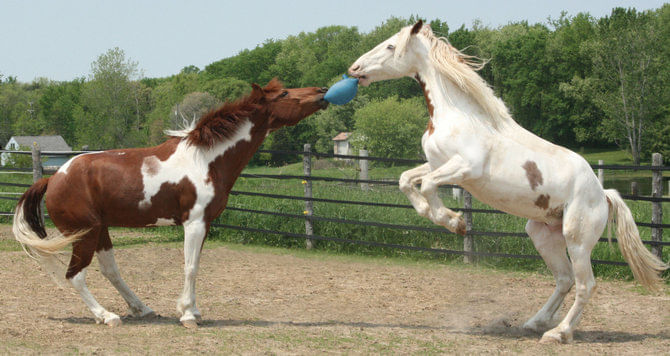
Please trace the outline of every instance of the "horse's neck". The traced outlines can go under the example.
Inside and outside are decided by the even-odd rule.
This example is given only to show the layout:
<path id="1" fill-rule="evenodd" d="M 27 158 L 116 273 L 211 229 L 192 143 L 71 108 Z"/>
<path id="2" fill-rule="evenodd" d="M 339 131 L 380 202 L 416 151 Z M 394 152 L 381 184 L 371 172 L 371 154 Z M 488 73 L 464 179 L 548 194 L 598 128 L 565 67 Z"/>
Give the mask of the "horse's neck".
<path id="1" fill-rule="evenodd" d="M 208 172 L 211 170 L 221 179 L 225 182 L 234 182 L 238 175 L 251 159 L 262 143 L 267 135 L 267 129 L 260 127 L 254 127 L 262 124 L 251 119 L 247 119 L 247 122 L 240 126 L 236 132 L 232 137 L 228 138 L 208 149 L 204 149 L 200 154 L 207 166 L 206 168 Z"/>
<path id="2" fill-rule="evenodd" d="M 449 120 L 451 125 L 470 124 L 491 130 L 495 127 L 497 132 L 514 132 L 521 128 L 515 121 L 511 119 L 495 123 L 488 112 L 483 108 L 477 102 L 470 94 L 466 93 L 450 80 L 441 75 L 437 69 L 430 63 L 426 63 L 418 74 L 424 86 L 424 93 L 433 107 L 433 113 L 431 117 L 434 125 L 439 126 L 442 120 Z"/>

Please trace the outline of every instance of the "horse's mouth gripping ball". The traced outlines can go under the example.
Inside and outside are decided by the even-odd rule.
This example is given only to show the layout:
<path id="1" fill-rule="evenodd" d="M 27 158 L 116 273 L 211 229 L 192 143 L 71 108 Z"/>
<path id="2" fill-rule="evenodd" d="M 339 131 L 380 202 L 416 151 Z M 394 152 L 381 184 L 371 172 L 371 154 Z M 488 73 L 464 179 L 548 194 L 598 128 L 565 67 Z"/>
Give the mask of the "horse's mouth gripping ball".
<path id="1" fill-rule="evenodd" d="M 343 74 L 343 79 L 339 81 L 329 88 L 324 97 L 325 100 L 331 103 L 338 105 L 343 105 L 349 102 L 356 96 L 358 87 L 358 78 L 350 78 L 345 74 Z"/>

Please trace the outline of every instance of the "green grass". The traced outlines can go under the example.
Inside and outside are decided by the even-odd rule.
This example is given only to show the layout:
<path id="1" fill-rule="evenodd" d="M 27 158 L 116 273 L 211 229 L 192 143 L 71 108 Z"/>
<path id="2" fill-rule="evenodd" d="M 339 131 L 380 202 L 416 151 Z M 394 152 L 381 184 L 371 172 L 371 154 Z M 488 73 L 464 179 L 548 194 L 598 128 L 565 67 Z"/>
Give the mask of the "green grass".
<path id="1" fill-rule="evenodd" d="M 585 149 L 581 149 L 578 153 L 583 157 L 591 164 L 598 164 L 598 160 L 603 160 L 603 164 L 612 165 L 633 165 L 633 160 L 632 155 L 628 152 L 622 150 L 609 148 L 589 148 Z"/>
<path id="2" fill-rule="evenodd" d="M 439 233 L 314 221 L 314 235 L 449 250 L 463 250 L 463 238 L 444 230 Z M 314 202 L 314 216 L 438 228 L 428 220 L 421 217 L 412 209 L 375 207 L 341 204 Z M 313 181 L 313 197 L 320 198 L 399 204 L 408 205 L 408 200 L 395 186 L 375 185 L 368 191 L 362 191 L 358 185 L 345 183 Z M 462 256 L 449 254 L 435 254 L 423 252 L 325 241 L 316 241 L 317 249 L 340 255 L 399 257 L 409 261 L 426 260 L 442 263 L 462 260 Z M 227 210 L 214 222 L 222 224 L 296 233 L 305 233 L 305 219 L 256 214 Z M 305 247 L 305 239 L 279 235 L 213 228 L 209 240 L 230 243 L 260 246 L 270 246 L 301 250 Z M 302 215 L 305 208 L 303 201 L 236 195 L 231 195 L 228 202 L 229 207 L 279 212 Z M 240 178 L 233 189 L 239 191 L 304 196 L 304 184 L 299 180 L 282 180 L 259 178 Z M 476 236 L 475 241 L 476 250 L 482 252 L 531 255 L 537 254 L 529 238 L 509 237 L 490 237 Z M 506 214 L 491 214 L 475 213 L 473 217 L 475 231 L 523 232 L 527 220 Z M 503 258 L 479 258 L 478 263 L 489 267 L 509 270 L 538 271 L 547 272 L 542 260 Z M 359 171 L 342 161 L 320 160 L 313 162 L 312 175 L 354 179 L 358 177 Z M 253 167 L 245 169 L 244 174 L 260 174 L 303 175 L 302 163 L 279 167 Z M 372 164 L 369 179 L 397 181 L 400 173 L 410 167 L 382 167 Z M 594 272 L 602 277 L 631 279 L 632 275 L 627 267 L 594 265 Z M 595 247 L 592 259 L 623 261 L 618 248 L 601 242 Z M 651 202 L 626 201 L 637 221 L 651 222 Z M 152 242 L 179 242 L 183 238 L 181 229 L 167 228 L 156 228 L 156 237 Z M 130 235 L 115 241 L 116 246 L 128 246 L 145 243 L 145 238 Z M 461 206 L 459 202 L 452 199 L 449 189 L 441 189 L 440 193 L 447 207 L 457 208 Z M 0 175 L 0 181 L 31 182 L 31 175 Z M 0 211 L 12 210 L 15 202 L 0 200 Z M 650 240 L 651 228 L 640 227 L 640 233 L 643 240 Z M 664 204 L 664 223 L 670 223 L 670 204 Z M 24 188 L 0 187 L 1 191 L 22 191 Z M 670 247 L 664 249 L 664 261 L 670 260 Z M 621 157 L 621 153 L 599 152 L 609 157 Z M 489 209 L 485 204 L 474 201 L 474 208 Z M 0 222 L 10 223 L 10 218 L 0 216 Z M 666 232 L 663 240 L 670 241 L 670 233 Z M 593 159 L 598 152 L 587 152 Z M 617 165 L 631 163 L 618 161 Z M 0 249 L 10 248 L 1 244 Z"/>

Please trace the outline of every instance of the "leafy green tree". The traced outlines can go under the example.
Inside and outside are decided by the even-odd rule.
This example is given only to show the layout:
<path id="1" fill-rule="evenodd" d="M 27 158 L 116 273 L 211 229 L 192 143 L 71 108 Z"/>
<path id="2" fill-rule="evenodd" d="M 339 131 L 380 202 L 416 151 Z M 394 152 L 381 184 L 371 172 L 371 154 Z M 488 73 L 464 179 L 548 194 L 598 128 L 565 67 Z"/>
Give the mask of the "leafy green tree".
<path id="1" fill-rule="evenodd" d="M 396 95 L 385 99 L 375 99 L 355 112 L 354 116 L 355 124 L 355 132 L 358 139 L 357 145 L 361 148 L 366 147 L 369 151 L 371 156 L 390 157 L 414 159 L 422 157 L 421 138 L 425 130 L 429 116 L 423 98 L 418 97 L 406 99 L 399 99 Z"/>
<path id="2" fill-rule="evenodd" d="M 272 78 L 273 74 L 270 73 L 270 67 L 275 63 L 275 59 L 282 49 L 283 45 L 283 41 L 266 40 L 262 45 L 256 46 L 253 50 L 246 49 L 241 51 L 235 56 L 223 59 L 213 63 L 205 67 L 204 74 L 208 81 L 214 79 L 235 78 L 250 83 L 268 83 Z"/>
<path id="3" fill-rule="evenodd" d="M 61 135 L 67 143 L 74 144 L 76 141 L 76 125 L 74 116 L 75 108 L 78 106 L 84 81 L 80 79 L 69 82 L 54 83 L 44 88 L 39 99 L 39 103 L 40 111 L 38 115 L 40 121 L 44 123 L 44 133 Z"/>
<path id="4" fill-rule="evenodd" d="M 573 77 L 584 77 L 590 75 L 592 66 L 591 56 L 582 51 L 581 47 L 588 41 L 592 39 L 595 33 L 595 24 L 593 18 L 584 12 L 569 18 L 564 12 L 559 19 L 551 21 L 554 30 L 547 43 L 547 62 L 552 64 L 549 67 L 553 80 L 559 83 L 559 92 L 552 91 L 552 99 L 550 115 L 554 115 L 561 125 L 572 130 L 572 135 L 565 134 L 570 138 L 569 142 L 581 144 L 598 145 L 608 144 L 607 139 L 603 137 L 600 127 L 600 119 L 604 115 L 588 96 L 581 95 L 565 84 L 571 82 Z"/>
<path id="5" fill-rule="evenodd" d="M 38 117 L 39 113 L 39 107 L 38 103 L 41 89 L 47 84 L 47 80 L 43 79 L 39 79 L 29 84 L 25 84 L 14 81 L 10 81 L 2 85 L 0 95 L 0 116 L 6 117 L 3 124 L 11 127 L 6 131 L 7 135 L 4 142 L 10 137 L 10 132 L 14 135 L 38 135 L 44 130 L 44 122 L 40 121 Z"/>
<path id="6" fill-rule="evenodd" d="M 593 58 L 592 74 L 584 78 L 574 77 L 569 88 L 583 95 L 588 96 L 605 115 L 601 123 L 604 133 L 622 147 L 626 147 L 630 150 L 635 164 L 639 164 L 642 154 L 645 135 L 663 116 L 663 106 L 667 84 L 667 77 L 668 59 L 662 55 L 664 50 L 657 45 L 664 40 L 651 12 L 640 13 L 632 9 L 615 8 L 610 16 L 602 18 L 598 21 L 596 34 L 593 39 L 585 43 L 582 50 Z"/>
<path id="7" fill-rule="evenodd" d="M 222 102 L 212 95 L 208 93 L 198 92 L 194 92 L 185 96 L 183 100 L 173 108 L 171 115 L 172 123 L 172 128 L 176 129 L 185 124 L 194 121 L 198 121 L 202 115 L 222 105 Z"/>
<path id="8" fill-rule="evenodd" d="M 231 102 L 249 93 L 251 88 L 250 84 L 244 81 L 232 77 L 230 78 L 221 78 L 207 81 L 202 85 L 202 89 L 206 92 L 212 95 L 219 100 L 223 102 Z M 263 86 L 267 83 L 262 82 L 257 84 Z"/>
<path id="9" fill-rule="evenodd" d="M 270 72 L 284 82 L 287 87 L 321 86 L 326 84 L 334 77 L 346 72 L 349 66 L 360 54 L 358 47 L 361 37 L 357 29 L 341 26 L 330 26 L 319 28 L 315 33 L 301 33 L 296 36 L 291 36 L 283 41 L 281 52 L 277 54 L 276 61 L 270 68 Z"/>
<path id="10" fill-rule="evenodd" d="M 137 81 L 141 76 L 138 64 L 126 58 L 124 51 L 116 47 L 101 55 L 92 63 L 90 81 L 85 84 L 82 93 L 82 110 L 78 112 L 77 122 L 79 127 L 78 134 L 79 143 L 88 145 L 92 148 L 110 148 L 136 146 L 143 144 L 143 134 L 141 130 L 148 100 L 147 93 L 142 83 Z"/>

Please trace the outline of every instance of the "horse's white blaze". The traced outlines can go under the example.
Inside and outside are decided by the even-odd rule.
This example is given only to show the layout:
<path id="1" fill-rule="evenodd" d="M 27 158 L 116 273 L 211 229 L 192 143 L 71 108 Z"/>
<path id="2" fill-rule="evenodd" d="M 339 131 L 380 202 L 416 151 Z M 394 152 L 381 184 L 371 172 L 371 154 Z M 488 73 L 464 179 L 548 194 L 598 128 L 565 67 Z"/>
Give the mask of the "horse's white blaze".
<path id="1" fill-rule="evenodd" d="M 186 177 L 196 188 L 197 201 L 189 214 L 202 212 L 214 196 L 214 190 L 212 182 L 207 182 L 208 178 L 209 164 L 239 142 L 243 140 L 250 141 L 253 124 L 247 120 L 239 126 L 236 132 L 232 137 L 217 144 L 210 149 L 206 150 L 190 145 L 186 140 L 182 140 L 173 154 L 166 161 L 161 161 L 155 156 L 150 156 L 145 158 L 141 168 L 144 191 L 144 199 L 139 202 L 139 208 L 148 208 L 151 204 L 151 198 L 158 193 L 162 184 L 167 183 L 177 184 Z"/>

